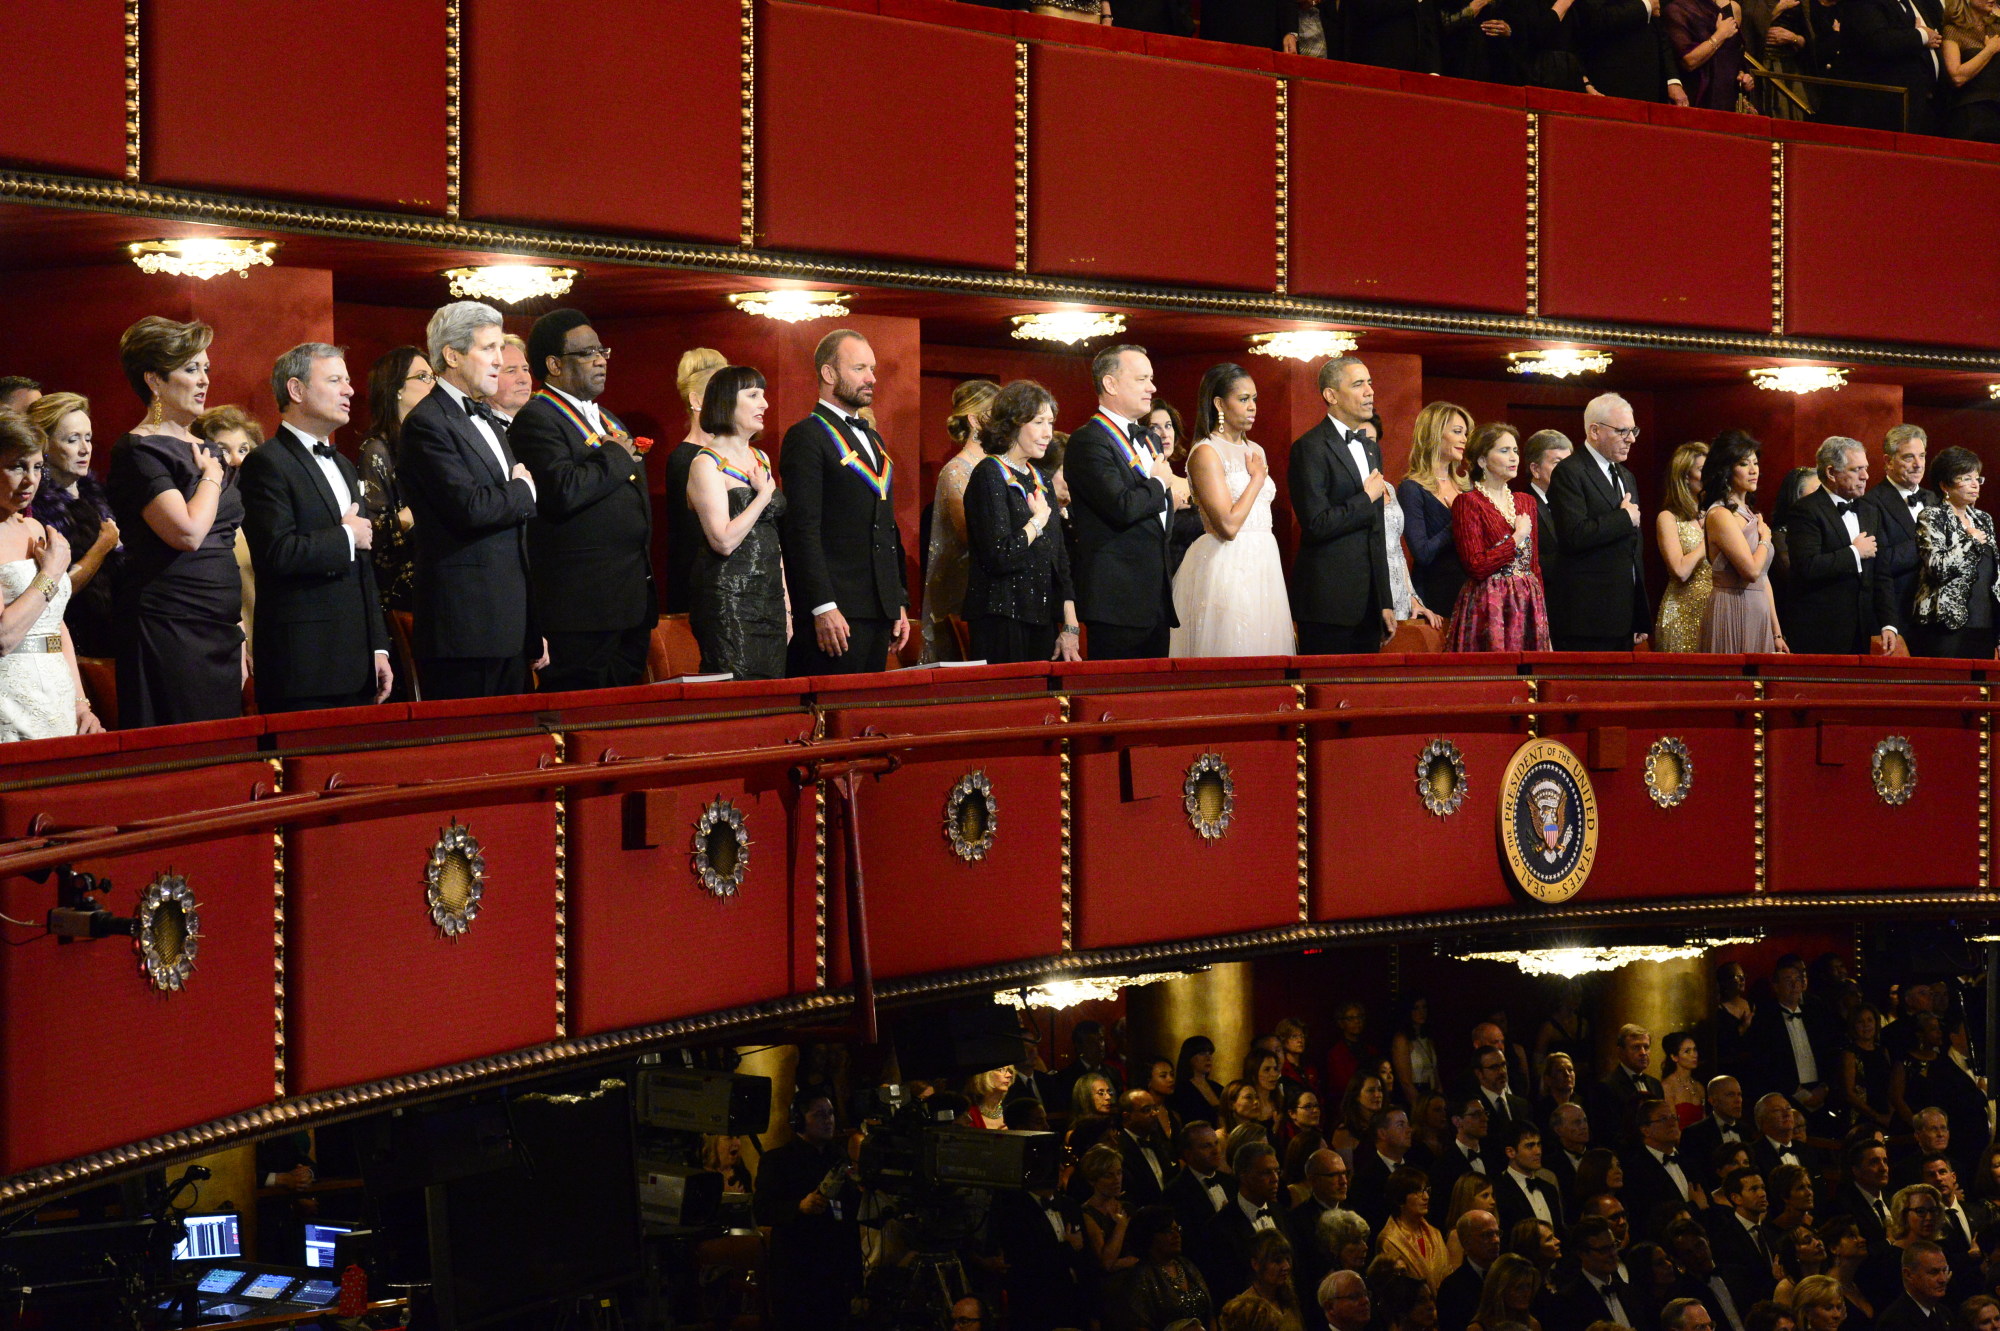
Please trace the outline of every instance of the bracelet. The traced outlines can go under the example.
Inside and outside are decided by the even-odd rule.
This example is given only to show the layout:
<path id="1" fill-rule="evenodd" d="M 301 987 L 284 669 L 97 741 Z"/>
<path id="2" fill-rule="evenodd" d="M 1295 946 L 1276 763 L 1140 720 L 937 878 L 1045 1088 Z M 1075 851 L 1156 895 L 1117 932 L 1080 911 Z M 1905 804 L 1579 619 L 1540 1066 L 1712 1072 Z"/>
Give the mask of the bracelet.
<path id="1" fill-rule="evenodd" d="M 212 477 L 204 476 L 198 479 L 197 486 L 198 490 L 200 483 L 215 483 L 219 491 L 222 487 L 220 481 Z"/>
<path id="2" fill-rule="evenodd" d="M 31 589 L 42 593 L 45 601 L 53 601 L 58 589 L 58 582 L 45 573 L 37 576 L 31 584 Z"/>
<path id="3" fill-rule="evenodd" d="M 1080 636 L 1080 629 L 1074 625 L 1064 625 L 1059 631 L 1059 636 L 1075 637 Z"/>

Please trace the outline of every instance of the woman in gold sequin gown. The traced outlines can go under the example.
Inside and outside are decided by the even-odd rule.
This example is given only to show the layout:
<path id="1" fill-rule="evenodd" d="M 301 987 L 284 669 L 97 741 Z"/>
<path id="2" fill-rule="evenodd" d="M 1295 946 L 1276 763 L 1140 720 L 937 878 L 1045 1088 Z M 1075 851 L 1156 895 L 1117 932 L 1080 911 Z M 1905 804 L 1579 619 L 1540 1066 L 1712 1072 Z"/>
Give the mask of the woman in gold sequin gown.
<path id="1" fill-rule="evenodd" d="M 1701 520 L 1701 469 L 1708 452 L 1707 444 L 1691 441 L 1676 450 L 1669 465 L 1665 507 L 1656 517 L 1656 538 L 1659 551 L 1670 572 L 1670 582 L 1661 599 L 1653 637 L 1655 651 L 1686 653 L 1700 651 L 1700 629 L 1712 592 L 1712 577 Z"/>

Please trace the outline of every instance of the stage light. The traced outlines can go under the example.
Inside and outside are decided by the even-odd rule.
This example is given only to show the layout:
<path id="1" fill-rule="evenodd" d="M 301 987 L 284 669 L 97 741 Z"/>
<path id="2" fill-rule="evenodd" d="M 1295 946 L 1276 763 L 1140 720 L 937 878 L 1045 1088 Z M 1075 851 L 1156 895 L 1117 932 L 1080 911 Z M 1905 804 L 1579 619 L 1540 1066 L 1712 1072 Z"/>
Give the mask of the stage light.
<path id="1" fill-rule="evenodd" d="M 193 277 L 205 280 L 224 274 L 247 276 L 247 270 L 254 266 L 272 266 L 270 254 L 278 245 L 275 241 L 236 238 L 198 237 L 182 239 L 165 239 L 131 243 L 126 247 L 136 266 L 148 273 Z"/>
<path id="2" fill-rule="evenodd" d="M 451 294 L 462 299 L 478 300 L 510 305 L 537 298 L 561 296 L 570 290 L 579 272 L 576 268 L 547 265 L 513 264 L 457 268 L 445 271 Z"/>
<path id="3" fill-rule="evenodd" d="M 1508 353 L 1509 371 L 1516 374 L 1533 375 L 1562 379 L 1584 374 L 1600 374 L 1611 366 L 1612 356 L 1606 351 L 1572 348 L 1554 348 L 1546 350 Z"/>
<path id="4" fill-rule="evenodd" d="M 1253 335 L 1248 340 L 1250 350 L 1255 354 L 1292 359 L 1308 363 L 1349 353 L 1359 348 L 1355 336 L 1344 332 L 1320 330 L 1294 330 Z"/>
<path id="5" fill-rule="evenodd" d="M 1758 388 L 1773 391 L 1782 391 L 1801 395 L 1826 389 L 1837 390 L 1845 386 L 1847 373 L 1845 368 L 1817 366 L 1784 366 L 1749 371 L 1749 376 Z"/>
<path id="6" fill-rule="evenodd" d="M 842 317 L 850 313 L 850 296 L 845 293 L 787 288 L 769 291 L 731 294 L 726 298 L 739 312 L 793 323 Z"/>
<path id="7" fill-rule="evenodd" d="M 1042 313 L 1014 316 L 1012 336 L 1018 339 L 1052 342 L 1073 346 L 1088 340 L 1122 334 L 1126 328 L 1125 315 L 1078 310 L 1061 310 Z"/>

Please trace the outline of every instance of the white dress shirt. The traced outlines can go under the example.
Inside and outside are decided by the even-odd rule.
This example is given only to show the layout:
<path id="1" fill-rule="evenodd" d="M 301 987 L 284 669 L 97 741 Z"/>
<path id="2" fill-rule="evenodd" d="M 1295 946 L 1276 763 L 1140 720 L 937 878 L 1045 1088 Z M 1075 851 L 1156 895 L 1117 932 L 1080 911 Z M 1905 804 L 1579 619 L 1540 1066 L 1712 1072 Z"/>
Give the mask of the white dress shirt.
<path id="1" fill-rule="evenodd" d="M 598 405 L 595 401 L 581 400 L 551 384 L 547 386 L 549 390 L 567 401 L 588 421 L 592 431 L 600 435 L 606 432 Z"/>
<path id="2" fill-rule="evenodd" d="M 1683 1200 L 1691 1200 L 1691 1192 L 1689 1180 L 1678 1161 L 1669 1161 L 1666 1153 L 1648 1145 L 1647 1150 L 1662 1166 L 1665 1171 L 1674 1182 Z"/>
<path id="3" fill-rule="evenodd" d="M 1611 1281 L 1607 1278 L 1601 1278 L 1588 1272 L 1582 1273 L 1603 1300 L 1611 1320 L 1624 1327 L 1631 1327 L 1633 1323 L 1623 1304 L 1620 1294 L 1609 1287 Z"/>
<path id="4" fill-rule="evenodd" d="M 1525 1174 L 1511 1164 L 1507 1172 L 1513 1176 L 1512 1180 L 1525 1196 L 1536 1218 L 1554 1228 L 1556 1224 L 1555 1217 L 1551 1214 L 1545 1198 L 1539 1189 L 1534 1185 L 1539 1181 Z"/>
<path id="5" fill-rule="evenodd" d="M 504 479 L 511 479 L 511 470 L 505 450 L 490 423 L 481 416 L 469 416 L 469 421 L 475 432 L 491 452 Z M 457 409 L 464 413 L 467 394 L 447 379 L 440 377 L 436 382 L 450 397 Z M 525 482 L 530 488 L 531 498 L 539 498 L 534 481 L 530 476 Z"/>
<path id="6" fill-rule="evenodd" d="M 1591 445 L 1586 445 L 1586 452 L 1597 466 L 1611 488 L 1621 501 L 1632 497 L 1627 493 L 1614 463 Z"/>
<path id="7" fill-rule="evenodd" d="M 1456 1139 L 1455 1144 L 1458 1150 L 1467 1157 L 1467 1164 L 1470 1171 L 1485 1175 L 1487 1171 L 1484 1161 L 1476 1144 L 1469 1144 L 1461 1139 Z"/>
<path id="8" fill-rule="evenodd" d="M 1202 1187 L 1210 1202 L 1214 1211 L 1220 1211 L 1227 1203 L 1227 1194 L 1219 1180 L 1219 1175 L 1213 1174 L 1205 1177 L 1198 1175 L 1194 1176 L 1198 1184 Z"/>
<path id="9" fill-rule="evenodd" d="M 1164 1171 L 1152 1145 L 1148 1142 L 1135 1136 L 1127 1130 L 1123 1133 L 1129 1141 L 1138 1148 L 1141 1155 L 1146 1161 L 1150 1168 L 1157 1185 L 1164 1186 L 1165 1180 Z"/>
<path id="10" fill-rule="evenodd" d="M 1780 1005 L 1779 1012 L 1798 1068 L 1799 1086 L 1810 1086 L 1818 1083 L 1821 1079 L 1814 1054 L 1805 1029 L 1806 1023 L 1803 1012 L 1798 1009 L 1786 1009 Z"/>
<path id="11" fill-rule="evenodd" d="M 1251 1223 L 1254 1231 L 1270 1231 L 1279 1228 L 1272 1207 L 1261 1207 L 1240 1193 L 1236 1200 L 1244 1215 Z"/>
<path id="12" fill-rule="evenodd" d="M 1348 452 L 1355 466 L 1357 477 L 1364 481 L 1372 470 L 1367 457 L 1364 438 L 1358 430 L 1350 430 L 1342 423 L 1329 414 L 1327 418 L 1332 427 L 1345 439 Z"/>

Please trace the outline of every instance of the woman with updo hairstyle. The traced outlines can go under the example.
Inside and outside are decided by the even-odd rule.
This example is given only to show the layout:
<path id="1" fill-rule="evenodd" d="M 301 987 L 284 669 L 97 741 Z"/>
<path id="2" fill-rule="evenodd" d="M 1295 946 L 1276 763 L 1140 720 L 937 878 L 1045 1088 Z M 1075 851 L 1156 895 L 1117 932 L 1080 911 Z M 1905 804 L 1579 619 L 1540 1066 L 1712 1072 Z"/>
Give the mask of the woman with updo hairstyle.
<path id="1" fill-rule="evenodd" d="M 198 439 L 191 427 L 206 407 L 213 330 L 206 324 L 146 316 L 125 331 L 119 345 L 125 376 L 146 409 L 142 421 L 113 445 L 106 491 L 126 546 L 125 570 L 116 589 L 117 679 L 120 727 L 133 728 L 239 716 L 249 661 L 241 625 L 242 591 L 233 548 L 244 510 L 240 493 L 219 449 Z"/>
<path id="2" fill-rule="evenodd" d="M 1036 464 L 1050 447 L 1056 403 L 1046 389 L 1031 380 L 1018 380 L 1003 387 L 987 407 L 978 435 L 986 457 L 972 469 L 963 497 L 971 568 L 963 607 L 970 624 L 972 657 L 991 663 L 1082 660 L 1071 570 L 1060 528 L 1054 524 L 1054 500 Z"/>
<path id="3" fill-rule="evenodd" d="M 1451 523 L 1458 561 L 1467 575 L 1452 613 L 1445 645 L 1447 651 L 1537 651 L 1550 649 L 1548 618 L 1537 547 L 1534 496 L 1510 489 L 1521 465 L 1517 430 L 1506 424 L 1492 423 L 1479 428 L 1465 456 L 1473 487 L 1452 506 Z"/>
<path id="4" fill-rule="evenodd" d="M 19 413 L 0 407 L 0 602 L 0 742 L 60 737 L 102 730 L 82 690 L 73 648 L 62 618 L 70 595 L 70 548 L 64 537 L 31 516 L 30 505 L 43 477 L 43 436 Z"/>
<path id="5" fill-rule="evenodd" d="M 1946 447 L 1932 463 L 1931 480 L 1946 502 L 1922 510 L 1917 521 L 1919 584 L 1914 606 L 1916 648 L 1923 656 L 1991 660 L 1996 656 L 1996 604 L 2000 602 L 2000 579 L 1996 578 L 1996 542 L 1994 518 L 1977 505 L 1984 484 L 1979 456 L 1962 447 Z"/>
<path id="6" fill-rule="evenodd" d="M 790 622 L 779 535 L 785 500 L 768 457 L 751 443 L 762 430 L 768 409 L 765 378 L 751 366 L 727 366 L 715 371 L 706 384 L 698 423 L 705 438 L 689 468 L 685 498 L 703 536 L 690 571 L 690 625 L 700 647 L 703 674 L 727 673 L 738 679 L 784 678 Z"/>
<path id="7" fill-rule="evenodd" d="M 1446 401 L 1428 403 L 1419 413 L 1415 423 L 1406 474 L 1395 491 L 1402 513 L 1415 591 L 1426 605 L 1441 613 L 1455 604 L 1466 576 L 1454 543 L 1451 512 L 1465 489 L 1465 452 L 1473 430 L 1472 417 L 1462 408 Z"/>
<path id="8" fill-rule="evenodd" d="M 1295 649 L 1294 625 L 1272 516 L 1276 489 L 1264 450 L 1249 437 L 1257 416 L 1258 393 L 1253 379 L 1241 366 L 1228 362 L 1212 367 L 1203 377 L 1187 467 L 1193 504 L 1201 513 L 1206 534 L 1194 542 L 1171 583 L 1176 622 L 1169 635 L 1171 657 L 1229 657 L 1291 655 Z"/>
<path id="9" fill-rule="evenodd" d="M 412 408 L 433 390 L 436 380 L 427 359 L 416 346 L 402 345 L 382 355 L 370 369 L 367 388 L 371 431 L 360 447 L 360 476 L 363 513 L 372 524 L 371 556 L 376 576 L 378 598 L 384 612 L 413 610 L 414 591 L 414 517 L 398 486 L 395 469 L 402 423 Z M 400 669 L 396 683 L 401 697 L 409 694 Z"/>
<path id="10" fill-rule="evenodd" d="M 922 606 L 922 646 L 919 665 L 957 658 L 957 647 L 949 623 L 950 617 L 963 613 L 970 564 L 963 493 L 974 467 L 986 456 L 978 433 L 982 417 L 1000 390 L 991 380 L 977 379 L 960 383 L 954 391 L 951 413 L 946 422 L 947 434 L 961 447 L 940 469 L 932 506 Z"/>
<path id="11" fill-rule="evenodd" d="M 701 426 L 702 404 L 709 379 L 729 362 L 720 352 L 702 346 L 683 352 L 676 369 L 676 391 L 689 410 L 687 436 L 669 454 L 663 472 L 664 498 L 667 520 L 667 541 L 664 583 L 660 589 L 662 614 L 684 614 L 690 612 L 690 578 L 698 550 L 705 544 L 701 528 L 688 504 L 688 474 L 699 449 L 710 441 Z"/>
<path id="12" fill-rule="evenodd" d="M 1700 647 L 1703 652 L 1767 654 L 1789 652 L 1780 626 L 1768 573 L 1777 553 L 1769 523 L 1755 511 L 1755 494 L 1760 481 L 1759 442 L 1741 430 L 1727 430 L 1716 438 L 1703 465 L 1702 493 L 1705 510 L 1703 523 L 1712 571 L 1712 590 L 1701 628 Z"/>
<path id="13" fill-rule="evenodd" d="M 112 515 L 104 487 L 89 471 L 94 452 L 90 401 L 74 392 L 47 393 L 28 408 L 27 419 L 45 441 L 43 480 L 31 504 L 32 516 L 67 539 L 74 562 L 70 568 L 71 600 L 63 618 L 79 656 L 110 657 L 114 652 L 112 591 L 123 556 L 118 525 Z"/>

